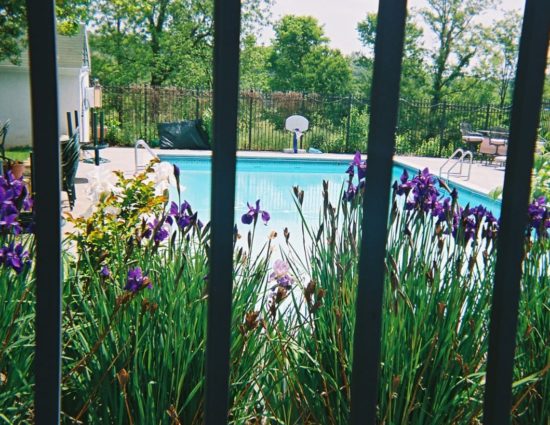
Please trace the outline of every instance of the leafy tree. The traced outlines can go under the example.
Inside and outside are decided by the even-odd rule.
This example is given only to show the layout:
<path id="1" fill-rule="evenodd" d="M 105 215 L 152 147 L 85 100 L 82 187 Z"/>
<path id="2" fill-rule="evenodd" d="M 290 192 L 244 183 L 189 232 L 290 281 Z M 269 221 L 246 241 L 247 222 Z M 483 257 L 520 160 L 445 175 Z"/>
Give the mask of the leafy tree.
<path id="1" fill-rule="evenodd" d="M 303 64 L 302 77 L 304 81 L 303 86 L 307 91 L 323 94 L 348 94 L 351 88 L 351 70 L 348 60 L 336 49 L 331 49 L 326 46 L 320 46 L 311 50 L 309 54 L 303 57 Z"/>
<path id="2" fill-rule="evenodd" d="M 97 28 L 93 53 L 100 59 L 94 72 L 103 82 L 108 81 L 115 75 L 118 81 L 135 77 L 148 80 L 132 82 L 148 82 L 153 86 L 171 84 L 194 86 L 211 84 L 211 70 L 213 39 L 213 1 L 193 0 L 138 0 L 131 2 L 120 0 L 92 0 L 97 12 L 94 17 L 94 22 Z M 250 33 L 256 25 L 268 19 L 268 8 L 272 0 L 245 0 L 243 4 L 243 34 Z M 128 49 L 121 53 L 120 48 Z"/>
<path id="3" fill-rule="evenodd" d="M 495 4 L 497 0 L 427 0 L 428 6 L 420 11 L 420 15 L 437 39 L 435 48 L 431 50 L 432 68 L 431 97 L 433 105 L 437 105 L 445 94 L 449 93 L 453 82 L 463 75 L 476 54 L 479 43 L 479 25 L 474 24 L 473 19 L 482 12 Z"/>
<path id="4" fill-rule="evenodd" d="M 20 63 L 20 56 L 26 30 L 26 25 L 25 0 L 12 1 L 8 0 L 3 0 L 0 10 L 0 60 L 9 60 L 15 64 Z"/>
<path id="5" fill-rule="evenodd" d="M 269 83 L 268 62 L 271 48 L 257 45 L 255 36 L 251 34 L 244 37 L 242 44 L 240 62 L 240 88 L 246 90 L 252 89 L 264 91 L 269 90 Z"/>
<path id="6" fill-rule="evenodd" d="M 309 91 L 327 94 L 347 93 L 351 87 L 351 70 L 348 62 L 338 50 L 328 48 L 329 39 L 324 35 L 323 30 L 315 18 L 308 16 L 299 16 L 287 15 L 274 25 L 275 36 L 269 61 L 269 67 L 271 75 L 270 88 L 276 91 Z"/>
<path id="7" fill-rule="evenodd" d="M 20 56 L 27 43 L 27 31 L 26 0 L 3 0 L 0 4 L 0 61 L 4 60 L 8 60 L 14 64 L 20 64 Z M 79 22 L 86 21 L 88 0 L 56 0 L 55 4 L 56 8 L 57 30 L 60 34 L 72 34 L 77 31 Z"/>
<path id="8" fill-rule="evenodd" d="M 352 93 L 357 96 L 364 97 L 368 97 L 370 94 L 372 78 L 373 60 L 370 58 L 358 52 L 353 52 L 349 57 L 350 65 L 352 73 Z"/>
<path id="9" fill-rule="evenodd" d="M 479 74 L 493 81 L 496 86 L 497 95 L 500 106 L 504 106 L 511 93 L 515 76 L 516 69 L 519 50 L 519 40 L 520 36 L 522 19 L 520 14 L 516 11 L 510 11 L 505 14 L 504 18 L 496 22 L 488 28 L 483 28 L 483 37 L 484 43 L 481 45 L 486 49 L 477 69 Z"/>
<path id="10" fill-rule="evenodd" d="M 426 53 L 422 42 L 423 32 L 422 28 L 415 23 L 413 17 L 409 14 L 406 24 L 402 68 L 401 89 L 401 95 L 408 98 L 421 97 L 425 95 L 425 90 L 429 77 L 426 71 L 425 57 Z M 370 91 L 370 83 L 372 76 L 372 70 L 374 58 L 374 48 L 376 35 L 377 13 L 368 13 L 365 19 L 359 22 L 357 26 L 358 35 L 361 42 L 367 49 L 367 55 L 356 58 L 356 64 L 364 69 L 369 77 L 365 79 L 368 84 L 363 87 L 367 95 Z"/>
<path id="11" fill-rule="evenodd" d="M 443 100 L 453 103 L 464 103 L 491 104 L 495 103 L 495 86 L 493 81 L 486 76 L 476 73 L 464 75 L 457 79 L 453 82 L 452 89 L 447 92 Z"/>

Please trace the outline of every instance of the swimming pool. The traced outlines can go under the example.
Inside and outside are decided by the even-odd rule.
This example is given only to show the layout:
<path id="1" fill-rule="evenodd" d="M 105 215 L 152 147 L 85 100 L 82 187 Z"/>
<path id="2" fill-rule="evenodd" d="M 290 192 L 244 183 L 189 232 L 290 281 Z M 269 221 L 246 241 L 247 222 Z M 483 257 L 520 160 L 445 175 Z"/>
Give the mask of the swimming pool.
<path id="1" fill-rule="evenodd" d="M 316 225 L 322 203 L 322 180 L 329 181 L 329 198 L 333 206 L 337 204 L 341 189 L 348 177 L 345 172 L 349 165 L 349 160 L 316 160 L 248 158 L 237 158 L 235 213 L 235 220 L 241 234 L 245 233 L 248 226 L 242 224 L 240 220 L 241 215 L 248 211 L 247 202 L 252 204 L 259 198 L 261 210 L 266 210 L 272 215 L 268 226 L 258 225 L 257 240 L 265 238 L 274 230 L 281 235 L 286 226 L 292 235 L 300 236 L 301 228 L 299 216 L 293 200 L 292 187 L 297 185 L 304 191 L 303 214 L 310 224 Z M 203 222 L 210 219 L 210 205 L 211 161 L 209 157 L 182 156 L 167 156 L 160 156 L 160 159 L 177 165 L 181 171 L 181 183 L 186 189 L 182 194 L 182 200 L 187 200 Z M 457 185 L 450 185 L 457 188 L 460 204 L 474 206 L 482 204 L 498 217 L 500 213 L 500 203 L 476 192 Z M 395 163 L 392 174 L 392 181 L 398 180 L 405 168 L 412 177 L 417 170 Z"/>

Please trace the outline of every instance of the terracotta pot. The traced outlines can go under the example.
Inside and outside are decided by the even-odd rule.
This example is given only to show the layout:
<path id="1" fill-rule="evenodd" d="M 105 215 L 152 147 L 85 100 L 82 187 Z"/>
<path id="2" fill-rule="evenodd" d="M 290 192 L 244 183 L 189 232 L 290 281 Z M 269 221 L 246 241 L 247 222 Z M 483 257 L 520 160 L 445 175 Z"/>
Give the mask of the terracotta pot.
<path id="1" fill-rule="evenodd" d="M 20 179 L 23 175 L 25 171 L 25 165 L 22 163 L 16 163 L 12 165 L 11 170 L 12 173 L 15 179 Z"/>

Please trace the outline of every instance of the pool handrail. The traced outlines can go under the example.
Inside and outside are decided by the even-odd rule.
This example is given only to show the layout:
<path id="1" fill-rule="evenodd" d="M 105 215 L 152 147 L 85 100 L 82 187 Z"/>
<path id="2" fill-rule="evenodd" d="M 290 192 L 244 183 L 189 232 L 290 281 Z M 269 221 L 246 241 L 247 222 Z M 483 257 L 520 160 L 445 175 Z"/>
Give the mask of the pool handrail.
<path id="1" fill-rule="evenodd" d="M 468 167 L 468 171 L 465 180 L 469 180 L 471 171 L 471 167 L 473 160 L 473 154 L 471 151 L 458 148 L 453 153 L 441 166 L 439 172 L 439 176 L 442 177 L 444 172 L 443 169 L 449 162 L 453 160 L 455 161 L 449 168 L 446 172 L 447 174 L 447 179 L 449 179 L 452 174 L 457 175 L 457 177 L 463 177 L 462 172 L 462 166 L 466 158 L 469 158 Z M 452 171 L 457 165 L 460 165 L 458 172 L 451 173 Z"/>
<path id="2" fill-rule="evenodd" d="M 135 174 L 137 174 L 139 169 L 138 160 L 138 149 L 140 146 L 147 150 L 148 153 L 152 156 L 157 159 L 159 159 L 158 155 L 154 152 L 148 144 L 142 139 L 138 139 L 140 140 L 137 140 L 134 147 L 135 165 Z"/>

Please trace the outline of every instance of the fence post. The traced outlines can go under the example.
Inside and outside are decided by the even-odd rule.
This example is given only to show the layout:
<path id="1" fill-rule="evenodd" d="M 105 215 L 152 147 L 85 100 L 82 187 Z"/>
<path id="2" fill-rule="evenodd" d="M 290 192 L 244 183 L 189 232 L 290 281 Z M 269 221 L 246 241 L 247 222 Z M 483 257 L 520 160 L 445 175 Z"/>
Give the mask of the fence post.
<path id="1" fill-rule="evenodd" d="M 143 92 L 144 112 L 144 126 L 143 133 L 142 137 L 144 137 L 147 141 L 148 137 L 148 120 L 147 115 L 148 111 L 147 104 L 147 87 L 145 84 L 143 87 Z"/>
<path id="2" fill-rule="evenodd" d="M 487 129 L 489 128 L 489 121 L 490 109 L 491 105 L 489 104 L 487 104 L 486 111 L 485 125 L 484 128 Z"/>
<path id="3" fill-rule="evenodd" d="M 58 121 L 58 81 L 56 63 L 55 14 L 53 1 L 26 1 L 30 64 L 30 78 L 32 122 L 33 163 L 32 168 L 35 199 L 34 211 L 35 215 L 36 259 L 35 274 L 36 308 L 35 312 L 34 403 L 34 422 L 38 425 L 60 423 L 61 375 L 62 284 L 61 201 L 60 194 L 61 182 L 59 170 L 61 166 Z"/>
<path id="4" fill-rule="evenodd" d="M 348 110 L 346 126 L 345 148 L 346 152 L 349 152 L 349 148 L 350 128 L 351 118 L 352 100 L 352 96 L 353 95 L 349 94 L 348 99 Z"/>
<path id="5" fill-rule="evenodd" d="M 251 88 L 250 92 L 249 103 L 249 107 L 248 128 L 248 150 L 251 150 L 252 138 L 252 118 L 253 98 L 253 94 L 254 92 Z"/>
<path id="6" fill-rule="evenodd" d="M 195 119 L 199 119 L 199 111 L 200 107 L 199 96 L 199 90 L 197 87 L 195 90 L 196 97 L 195 100 Z"/>
<path id="7" fill-rule="evenodd" d="M 305 116 L 305 112 L 304 114 L 305 108 L 305 102 L 307 94 L 307 92 L 304 92 L 302 98 L 301 104 L 300 115 Z M 302 149 L 303 147 L 303 137 L 300 137 L 299 142 L 299 148 Z"/>
<path id="8" fill-rule="evenodd" d="M 444 135 L 446 123 L 446 107 L 447 105 L 445 101 L 442 104 L 442 110 L 440 122 L 440 139 L 438 156 L 441 157 L 443 148 L 444 139 Z"/>

